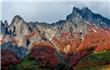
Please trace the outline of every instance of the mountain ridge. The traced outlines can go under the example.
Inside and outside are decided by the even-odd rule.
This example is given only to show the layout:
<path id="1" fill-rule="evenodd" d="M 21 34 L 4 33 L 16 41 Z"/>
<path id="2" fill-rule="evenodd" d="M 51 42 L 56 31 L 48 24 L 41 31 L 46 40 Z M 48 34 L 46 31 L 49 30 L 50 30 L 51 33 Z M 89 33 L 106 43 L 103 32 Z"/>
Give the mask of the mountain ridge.
<path id="1" fill-rule="evenodd" d="M 86 16 L 90 14 L 87 13 L 91 13 L 91 14 L 96 16 L 94 17 L 98 17 L 104 20 L 101 21 L 107 22 L 109 24 L 108 20 L 109 22 L 110 20 L 110 19 L 106 18 L 99 14 L 95 13 L 94 13 L 87 7 L 83 7 L 82 9 L 76 8 L 78 7 L 73 7 L 72 13 L 68 14 L 65 20 L 60 20 L 56 22 L 50 24 L 52 24 L 57 23 L 62 21 L 62 22 L 70 19 L 68 18 L 69 16 L 69 15 L 73 14 L 73 16 L 77 15 L 76 14 L 79 14 L 81 15 L 81 18 L 82 16 L 84 20 L 88 17 Z M 19 15 L 15 15 L 17 16 L 14 16 L 10 25 L 13 23 L 15 18 L 17 18 L 24 21 L 24 19 Z M 44 23 L 49 24 L 45 22 L 39 22 L 35 21 L 37 22 L 31 22 L 33 23 Z M 76 12 L 76 13 L 75 15 L 74 13 Z M 86 14 L 86 15 L 82 15 L 84 14 Z M 29 23 L 30 23 L 30 22 L 26 22 Z M 86 19 L 86 21 L 87 21 L 87 20 Z"/>
<path id="2" fill-rule="evenodd" d="M 81 70 L 83 66 L 84 68 L 88 67 L 91 67 L 95 65 L 101 65 L 99 66 L 105 65 L 109 65 L 110 63 L 110 57 L 108 57 L 108 56 L 110 52 L 110 32 L 109 19 L 104 18 L 100 15 L 95 14 L 90 10 L 86 7 L 82 9 L 77 9 L 79 8 L 74 7 L 72 13 L 69 14 L 65 20 L 59 20 L 59 21 L 52 24 L 44 23 L 46 22 L 26 22 L 22 17 L 18 15 L 14 16 L 14 17 L 11 24 L 9 26 L 7 21 L 3 22 L 1 21 L 0 39 L 1 53 L 1 62 L 2 68 L 0 69 L 7 70 L 14 70 L 12 69 L 23 70 L 27 69 L 30 70 L 37 70 L 35 69 L 44 70 L 48 70 L 47 67 L 50 70 L 80 70 L 76 68 L 81 68 Z M 96 53 L 100 53 L 100 57 L 98 54 Z M 97 68 L 95 69 L 99 69 L 101 68 Z"/>
<path id="3" fill-rule="evenodd" d="M 7 34 L 17 38 L 19 39 L 23 39 L 24 36 L 30 34 L 31 32 L 35 32 L 40 33 L 44 35 L 55 33 L 56 38 L 57 37 L 61 36 L 61 34 L 67 32 L 68 34 L 68 32 L 72 33 L 77 32 L 75 33 L 80 32 L 82 34 L 83 34 L 87 33 L 88 27 L 88 25 L 94 25 L 99 28 L 110 28 L 110 20 L 94 13 L 90 10 L 88 9 L 90 8 L 85 7 L 81 9 L 79 9 L 75 7 L 73 7 L 73 9 L 72 13 L 69 14 L 65 20 L 60 20 L 57 22 L 50 24 L 43 22 L 27 22 L 19 15 L 14 16 L 14 17 L 11 24 L 9 25 L 7 25 L 7 21 L 3 22 L 5 23 L 1 22 L 1 28 L 2 26 L 1 32 L 3 35 L 7 35 Z M 37 40 L 36 38 L 35 41 Z"/>
<path id="4" fill-rule="evenodd" d="M 2 26 L 1 33 L 4 35 L 2 36 L 9 35 L 12 37 L 17 38 L 15 39 L 20 40 L 19 46 L 25 46 L 26 48 L 26 44 L 25 37 L 28 38 L 30 38 L 30 43 L 43 40 L 43 41 L 45 40 L 44 37 L 51 39 L 52 39 L 54 35 L 56 37 L 60 37 L 63 35 L 61 34 L 76 33 L 80 33 L 80 37 L 84 37 L 82 36 L 84 35 L 89 32 L 88 31 L 89 26 L 91 26 L 91 25 L 96 27 L 99 28 L 109 28 L 109 23 L 107 22 L 102 21 L 102 19 L 104 20 L 110 21 L 109 19 L 105 18 L 103 19 L 104 18 L 100 15 L 94 14 L 93 12 L 86 7 L 85 7 L 81 9 L 79 9 L 75 7 L 73 7 L 73 10 L 71 14 L 70 12 L 69 16 L 68 14 L 66 20 L 59 20 L 58 22 L 50 24 L 43 22 L 26 22 L 22 17 L 18 15 L 14 16 L 14 17 L 11 24 L 10 25 L 6 25 L 8 24 L 6 20 L 3 24 L 3 22 L 1 22 L 1 28 Z M 92 15 L 96 15 L 95 16 L 97 15 L 97 17 L 96 19 L 100 19 L 101 22 L 99 22 L 96 20 L 94 20 L 94 16 Z M 32 35 L 35 35 L 34 38 L 31 38 Z M 36 35 L 37 33 L 39 37 L 36 37 Z M 102 25 L 101 23 L 103 23 L 103 25 L 104 25 L 106 26 L 101 26 Z M 94 22 L 94 23 L 89 22 L 91 21 Z M 96 21 L 98 23 L 95 23 Z M 89 19 L 86 19 L 87 18 Z"/>

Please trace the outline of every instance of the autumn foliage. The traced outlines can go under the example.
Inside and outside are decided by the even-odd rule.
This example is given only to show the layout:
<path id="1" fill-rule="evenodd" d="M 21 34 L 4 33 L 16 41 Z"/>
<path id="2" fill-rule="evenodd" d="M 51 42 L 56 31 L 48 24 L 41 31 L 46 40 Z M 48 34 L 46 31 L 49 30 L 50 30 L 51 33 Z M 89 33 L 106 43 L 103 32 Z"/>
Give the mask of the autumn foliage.
<path id="1" fill-rule="evenodd" d="M 55 47 L 56 49 L 64 53 L 71 53 L 79 51 L 85 49 L 92 48 L 96 51 L 110 50 L 110 29 L 96 27 L 92 25 L 88 25 L 87 32 L 86 34 L 79 32 L 72 32 L 74 33 L 70 32 L 62 32 L 60 36 L 61 37 L 55 37 L 55 35 L 52 39 L 52 41 L 53 42 L 51 43 L 46 41 L 34 42 L 33 41 L 32 46 L 44 46 L 53 47 L 53 46 L 52 43 L 56 46 Z M 30 39 L 31 37 L 39 35 L 39 33 L 35 32 L 31 32 L 33 33 L 29 33 L 26 35 L 25 36 L 26 39 Z"/>
<path id="2" fill-rule="evenodd" d="M 88 25 L 87 32 L 88 33 L 76 32 L 62 32 L 60 36 L 54 36 L 53 35 L 52 40 L 50 40 L 44 36 L 47 40 L 38 41 L 34 42 L 31 42 L 31 45 L 27 47 L 30 48 L 31 54 L 30 58 L 37 60 L 41 66 L 48 67 L 55 67 L 58 63 L 62 63 L 60 61 L 60 58 L 58 54 L 59 52 L 64 54 L 63 57 L 64 62 L 69 62 L 69 66 L 75 66 L 77 65 L 79 60 L 83 57 L 84 57 L 90 53 L 91 52 L 87 50 L 97 51 L 95 52 L 106 50 L 110 50 L 110 31 L 109 29 L 101 28 L 90 25 Z M 27 41 L 27 39 L 31 40 L 29 39 L 39 36 L 37 35 L 42 35 L 37 32 L 30 32 L 32 33 L 27 33 L 24 37 Z M 9 51 L 5 50 L 7 54 L 12 55 L 13 55 L 13 57 L 9 57 L 9 58 L 14 58 L 15 62 L 12 60 L 8 60 L 10 61 L 5 63 L 12 63 L 16 64 L 18 61 L 18 59 L 14 57 L 15 55 L 13 54 Z M 88 61 L 90 62 L 81 63 L 83 64 L 87 63 L 92 64 L 90 63 L 95 64 L 100 64 L 100 62 L 94 62 Z M 19 41 L 14 38 L 12 38 L 12 42 L 16 44 L 19 43 L 17 42 Z M 4 51 L 2 49 L 2 54 L 4 57 L 8 58 L 8 56 L 6 56 L 4 55 Z M 84 65 L 80 65 L 81 67 Z M 4 64 L 4 62 L 1 63 Z M 103 65 L 103 62 L 102 63 Z"/>
<path id="3" fill-rule="evenodd" d="M 64 64 L 70 67 L 71 67 L 76 70 L 77 66 L 82 67 L 86 67 L 92 65 L 96 65 L 105 64 L 108 62 L 106 61 L 89 61 L 83 62 L 78 65 L 78 62 L 84 57 L 85 57 L 90 54 L 94 52 L 98 52 L 106 50 L 110 50 L 110 29 L 96 27 L 94 26 L 88 25 L 87 32 L 88 33 L 76 32 L 62 32 L 60 36 L 55 36 L 51 38 L 53 39 L 48 39 L 48 37 L 42 36 L 41 37 L 45 38 L 46 40 L 37 41 L 33 42 L 33 41 L 29 44 L 28 49 L 30 52 L 29 58 L 30 57 L 33 61 L 33 59 L 37 61 L 41 66 L 45 67 L 56 68 L 54 67 L 58 65 L 56 64 Z M 19 61 L 18 57 L 12 52 L 10 50 L 8 51 L 7 49 L 3 49 L 2 51 L 1 49 L 1 54 L 3 58 L 8 58 L 6 59 L 2 59 L 5 61 L 1 61 L 2 66 L 3 65 L 12 64 L 17 64 Z M 32 32 L 25 35 L 24 37 L 26 40 L 30 40 L 35 37 L 35 38 L 39 35 L 40 38 L 40 34 L 36 32 Z M 19 40 L 12 38 L 12 43 L 17 44 Z M 8 56 L 9 55 L 11 56 Z"/>
<path id="4" fill-rule="evenodd" d="M 1 52 L 1 65 L 5 65 L 14 64 L 18 64 L 20 61 L 20 59 L 16 56 L 14 52 L 13 52 L 9 49 L 2 49 Z"/>
<path id="5" fill-rule="evenodd" d="M 36 60 L 40 62 L 38 63 L 42 66 L 47 67 L 53 67 L 57 64 L 59 63 L 57 56 L 55 55 L 55 51 L 56 52 L 54 48 L 50 47 L 47 47 L 43 46 L 41 47 L 36 47 L 32 48 L 31 53 L 31 58 L 35 59 Z"/>
<path id="6" fill-rule="evenodd" d="M 110 30 L 108 30 L 101 28 L 89 27 L 88 32 L 89 30 L 88 34 L 85 35 L 84 38 L 81 43 L 79 47 L 78 49 L 77 47 L 77 51 L 84 49 L 90 48 L 94 48 L 95 51 L 101 51 L 106 50 L 110 50 Z"/>

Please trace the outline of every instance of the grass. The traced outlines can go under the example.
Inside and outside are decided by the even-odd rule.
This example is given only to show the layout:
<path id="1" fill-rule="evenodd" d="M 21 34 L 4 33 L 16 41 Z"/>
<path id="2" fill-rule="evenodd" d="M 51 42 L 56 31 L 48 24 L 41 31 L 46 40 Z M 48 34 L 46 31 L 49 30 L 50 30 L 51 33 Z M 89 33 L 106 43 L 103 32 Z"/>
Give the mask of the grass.
<path id="1" fill-rule="evenodd" d="M 82 58 L 79 62 L 77 66 L 76 65 L 75 70 L 105 70 L 105 67 L 110 64 L 102 65 L 104 64 L 100 65 L 94 65 L 96 64 L 92 65 L 88 64 L 87 65 L 86 67 L 80 67 L 80 66 L 82 62 L 91 61 L 103 61 L 110 62 L 110 51 L 103 51 L 99 52 L 96 52 L 92 53 L 87 56 Z"/>
<path id="2" fill-rule="evenodd" d="M 103 61 L 110 62 L 110 51 L 102 51 L 100 52 L 94 52 L 90 54 L 85 57 L 84 57 L 80 60 L 78 64 L 75 68 L 75 70 L 105 70 L 105 67 L 108 65 L 102 65 L 104 64 L 98 65 L 97 64 L 95 65 L 96 64 L 91 65 L 87 64 L 86 68 L 84 65 L 84 67 L 80 67 L 80 66 L 82 62 L 91 61 Z M 20 63 L 16 65 L 10 65 L 8 66 L 9 70 L 51 70 L 53 69 L 41 67 L 38 63 L 37 61 L 33 60 L 29 60 L 29 55 L 28 55 L 22 59 L 21 63 Z M 58 67 L 62 66 L 60 65 L 58 65 Z M 63 67 L 59 68 L 56 69 L 60 69 Z M 64 69 L 66 69 L 65 67 Z"/>
<path id="3" fill-rule="evenodd" d="M 49 68 L 45 68 L 40 66 L 37 62 L 38 61 L 33 60 L 29 60 L 29 56 L 27 55 L 28 56 L 24 57 L 20 63 L 15 65 L 9 65 L 8 68 L 10 70 L 52 70 Z"/>

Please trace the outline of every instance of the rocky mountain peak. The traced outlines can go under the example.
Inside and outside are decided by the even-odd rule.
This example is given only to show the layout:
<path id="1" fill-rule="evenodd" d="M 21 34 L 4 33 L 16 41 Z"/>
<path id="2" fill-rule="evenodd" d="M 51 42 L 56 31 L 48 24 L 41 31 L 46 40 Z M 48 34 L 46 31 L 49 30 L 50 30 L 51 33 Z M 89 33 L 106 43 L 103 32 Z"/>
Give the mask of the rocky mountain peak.
<path id="1" fill-rule="evenodd" d="M 16 20 L 14 19 L 19 20 L 23 20 L 23 18 L 19 15 L 15 15 L 17 16 L 14 16 L 13 20 Z"/>
<path id="2" fill-rule="evenodd" d="M 67 20 L 71 20 L 75 18 L 76 17 L 81 17 L 85 19 L 87 17 L 92 17 L 93 14 L 91 10 L 89 9 L 87 8 L 89 7 L 85 7 L 81 9 L 74 7 L 73 6 L 73 10 L 72 13 L 67 16 Z"/>
<path id="3" fill-rule="evenodd" d="M 78 13 L 76 14 L 81 14 L 81 12 L 89 12 L 90 14 L 91 10 L 87 7 L 83 7 L 82 9 L 76 8 L 78 7 L 73 7 L 72 14 Z"/>
<path id="4" fill-rule="evenodd" d="M 75 14 L 80 13 L 80 9 L 79 9 L 75 7 L 73 7 L 72 15 L 73 14 Z"/>
<path id="5" fill-rule="evenodd" d="M 8 28 L 8 23 L 6 19 L 4 22 L 6 28 L 7 26 Z"/>
<path id="6" fill-rule="evenodd" d="M 16 24 L 20 22 L 24 22 L 23 18 L 19 15 L 18 15 L 14 16 L 14 17 L 11 24 Z"/>
<path id="7" fill-rule="evenodd" d="M 27 24 L 24 20 L 20 15 L 16 15 L 16 17 L 15 15 L 10 26 L 9 27 L 10 31 L 11 30 L 13 36 L 23 36 L 24 32 L 29 30 L 26 28 L 28 28 Z"/>
<path id="8" fill-rule="evenodd" d="M 69 13 L 71 14 L 67 15 L 66 19 L 67 21 L 71 21 L 78 17 L 79 19 L 81 10 L 75 7 L 73 7 L 73 9 L 72 13 Z"/>
<path id="9" fill-rule="evenodd" d="M 81 10 L 83 11 L 90 12 L 92 11 L 87 7 L 83 7 Z"/>
<path id="10" fill-rule="evenodd" d="M 72 13 L 68 14 L 70 15 L 67 15 L 66 19 L 67 21 L 71 21 L 76 20 L 77 17 L 80 21 L 81 20 L 86 21 L 90 23 L 93 23 L 100 27 L 109 27 L 110 25 L 110 20 L 106 18 L 99 14 L 97 14 L 93 12 L 87 7 L 81 8 L 83 9 L 79 9 L 75 7 L 73 7 L 73 9 Z"/>

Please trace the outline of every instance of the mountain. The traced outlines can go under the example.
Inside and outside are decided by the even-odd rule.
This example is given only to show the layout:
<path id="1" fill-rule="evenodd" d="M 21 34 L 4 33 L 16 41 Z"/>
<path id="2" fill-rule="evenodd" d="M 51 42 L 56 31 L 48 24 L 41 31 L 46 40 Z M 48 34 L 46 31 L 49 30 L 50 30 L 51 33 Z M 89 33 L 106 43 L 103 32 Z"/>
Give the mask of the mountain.
<path id="1" fill-rule="evenodd" d="M 96 27 L 103 28 L 109 28 L 110 26 L 110 20 L 104 17 L 99 14 L 96 14 L 91 11 L 91 10 L 86 7 L 85 7 L 81 9 L 79 9 L 75 7 L 73 7 L 73 11 L 68 16 L 67 14 L 66 20 L 59 20 L 58 22 L 50 24 L 43 22 L 39 23 L 41 22 L 28 22 L 24 21 L 24 19 L 20 16 L 18 15 L 14 16 L 14 17 L 10 25 L 9 26 L 7 21 L 4 22 L 4 24 L 1 20 L 1 33 L 4 38 L 4 42 L 10 41 L 11 39 L 15 41 L 19 47 L 23 47 L 28 48 L 29 44 L 35 42 L 40 41 L 44 41 L 46 40 L 45 37 L 50 39 L 51 41 L 53 37 L 61 37 L 62 35 L 63 33 L 63 35 L 70 33 L 80 33 L 80 37 L 81 37 L 88 32 L 88 25 L 95 25 Z M 29 38 L 29 40 L 25 39 L 28 38 Z M 9 36 L 7 37 L 7 34 Z M 8 38 L 9 38 L 10 39 L 6 39 Z"/>
<path id="2" fill-rule="evenodd" d="M 110 26 L 110 20 L 104 17 L 99 14 L 96 14 L 91 11 L 91 10 L 86 7 L 85 7 L 81 9 L 79 9 L 75 7 L 73 7 L 73 11 L 68 16 L 67 14 L 66 20 L 59 20 L 58 22 L 50 24 L 43 22 L 39 23 L 41 22 L 28 22 L 24 21 L 24 19 L 20 16 L 18 15 L 14 16 L 14 17 L 10 25 L 9 26 L 6 20 L 4 23 L 1 21 L 1 33 L 3 37 L 4 35 L 4 38 L 6 41 L 11 39 L 12 38 L 17 41 L 18 40 L 19 40 L 18 43 L 19 41 L 18 45 L 22 47 L 27 47 L 28 43 L 30 43 L 38 41 L 45 40 L 44 36 L 45 37 L 46 37 L 50 39 L 52 39 L 53 36 L 59 37 L 63 34 L 71 32 L 69 33 L 78 33 L 82 34 L 80 35 L 82 38 L 82 35 L 87 33 L 88 29 L 88 24 L 91 25 L 95 25 L 96 27 L 103 28 L 109 28 Z M 26 37 L 27 38 L 28 36 L 30 39 L 29 41 L 24 38 Z M 6 38 L 7 38 L 6 34 L 7 36 L 8 34 L 10 39 L 5 39 Z M 33 38 L 30 38 L 32 35 L 34 35 Z M 37 33 L 37 36 L 40 36 L 38 37 L 36 37 L 36 36 Z"/>
<path id="3" fill-rule="evenodd" d="M 84 18 L 82 19 L 89 22 L 90 23 L 98 25 L 96 26 L 105 27 L 110 27 L 110 20 L 104 17 L 99 14 L 96 14 L 94 13 L 86 7 L 82 8 L 81 10 L 75 7 L 74 6 L 72 13 L 68 15 L 66 19 L 70 21 L 71 21 L 76 17 L 79 15 L 79 17 Z"/>
<path id="4" fill-rule="evenodd" d="M 34 30 L 36 31 L 36 29 L 37 25 L 39 29 L 39 26 L 45 28 L 49 28 L 54 30 L 58 32 L 59 30 L 59 32 L 68 31 L 66 32 L 70 31 L 69 32 L 71 31 L 76 32 L 80 30 L 80 24 L 82 28 L 83 25 L 86 25 L 87 23 L 92 24 L 94 24 L 98 26 L 98 27 L 102 27 L 109 28 L 110 26 L 110 20 L 104 17 L 99 14 L 96 14 L 91 11 L 91 10 L 86 7 L 85 7 L 81 9 L 79 9 L 75 7 L 73 7 L 73 9 L 72 14 L 71 12 L 68 16 L 67 14 L 66 20 L 59 20 L 58 22 L 50 24 L 43 22 L 45 23 L 41 22 L 43 23 L 35 22 L 29 22 L 29 23 L 24 21 L 23 18 L 18 15 L 15 16 L 12 21 L 11 25 L 9 25 L 9 27 L 8 26 L 6 20 L 4 23 L 5 26 L 6 27 L 8 27 L 8 31 L 9 30 L 12 30 L 10 31 L 14 34 L 12 35 L 16 35 L 20 36 L 19 33 L 21 33 L 21 35 L 25 33 L 22 32 L 30 32 Z M 2 24 L 1 22 L 1 26 L 4 26 L 2 25 L 3 23 Z M 5 32 L 7 31 L 2 31 Z M 7 28 L 5 28 L 6 30 Z M 15 34 L 16 33 L 18 34 Z"/>
<path id="5" fill-rule="evenodd" d="M 13 64 L 18 64 L 17 68 L 18 67 L 20 62 L 21 62 L 21 68 L 22 66 L 23 68 L 22 63 L 24 64 L 25 61 L 29 62 L 27 58 L 38 61 L 38 62 L 41 66 L 53 68 L 56 70 L 60 68 L 56 66 L 60 63 L 62 68 L 66 69 L 66 67 L 72 67 L 73 69 L 76 68 L 72 66 L 76 66 L 81 58 L 84 57 L 89 54 L 95 54 L 92 52 L 99 52 L 107 50 L 110 50 L 110 20 L 104 17 L 99 14 L 94 13 L 89 9 L 86 7 L 79 9 L 75 7 L 73 7 L 73 12 L 68 15 L 67 16 L 65 20 L 60 20 L 57 22 L 50 24 L 49 24 L 45 22 L 26 22 L 22 17 L 18 15 L 14 16 L 14 17 L 10 25 L 9 26 L 7 21 L 2 22 L 2 20 L 0 26 L 1 24 L 0 36 L 1 34 L 0 42 L 2 55 L 4 62 L 2 62 L 4 67 L 3 68 L 7 67 L 7 65 Z M 97 62 L 95 63 L 97 64 L 106 64 L 107 62 L 107 61 L 100 61 L 103 63 Z M 6 54 L 3 52 L 7 51 L 7 53 Z M 98 58 L 96 58 L 102 60 L 104 59 Z M 7 55 L 12 55 L 11 57 Z M 15 58 L 15 63 L 13 61 Z M 7 58 L 8 64 L 6 61 Z M 109 61 L 107 58 L 108 61 L 109 63 Z M 63 64 L 64 66 L 61 65 Z M 28 66 L 23 66 L 26 67 Z"/>

